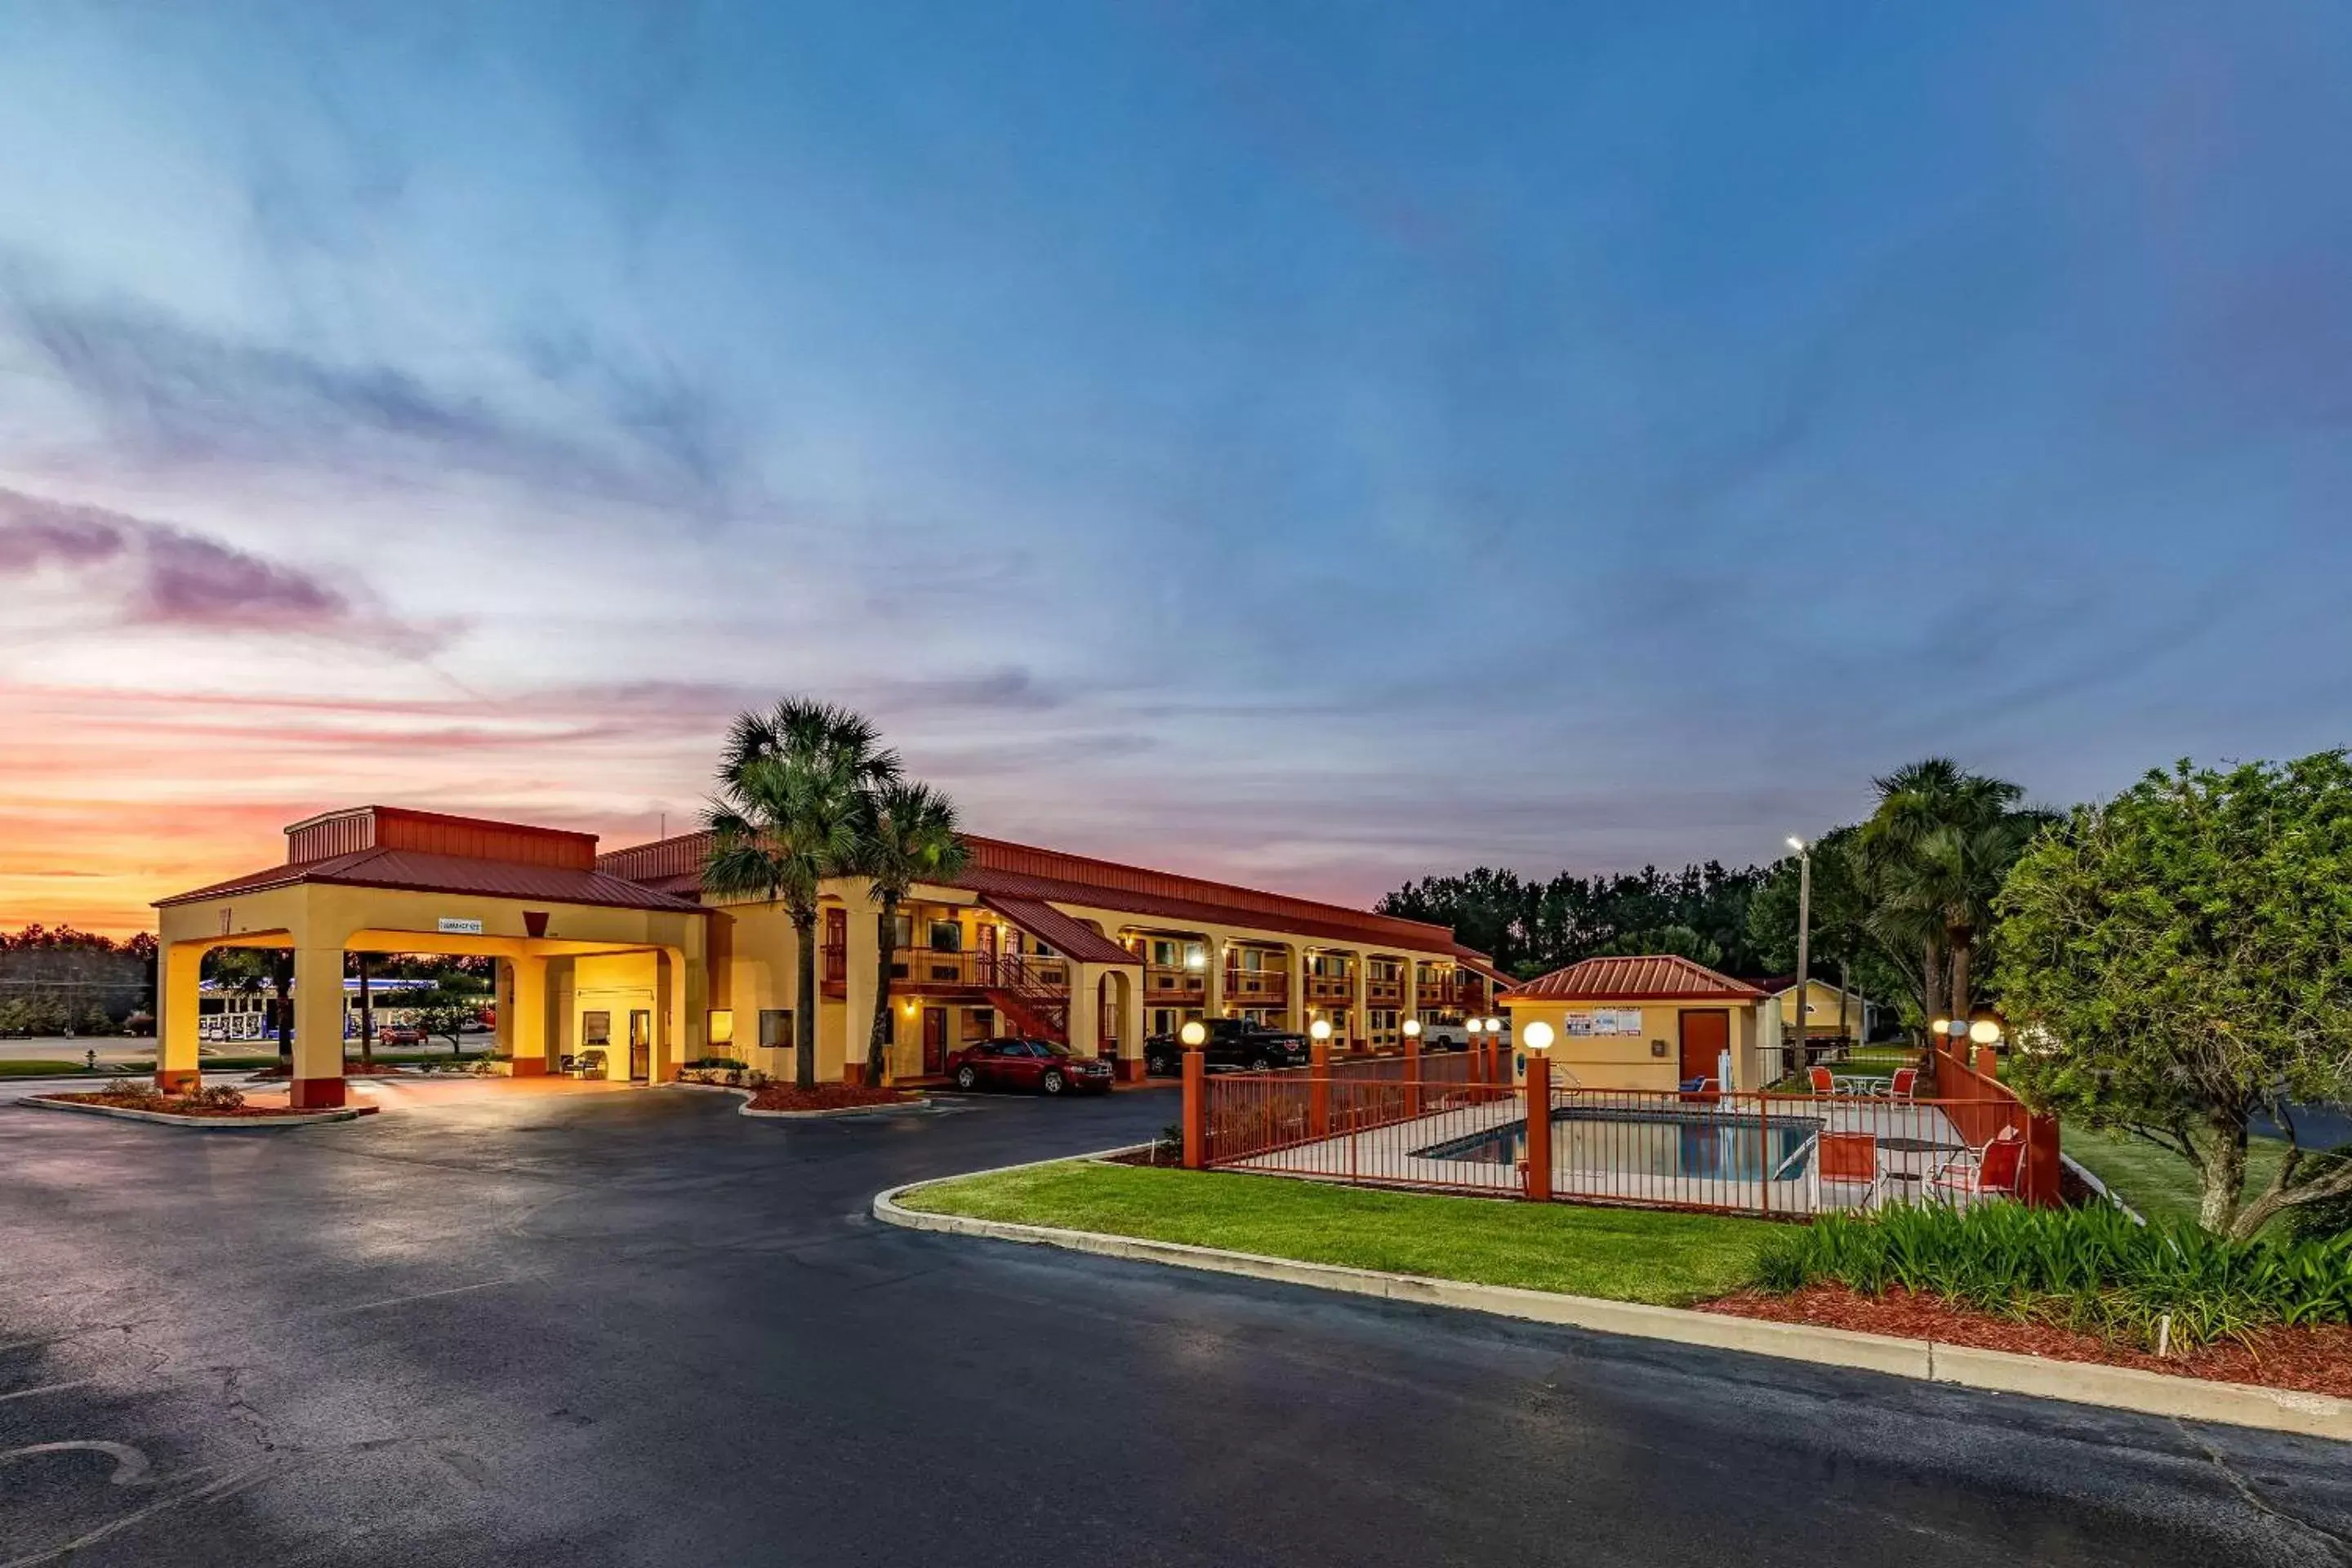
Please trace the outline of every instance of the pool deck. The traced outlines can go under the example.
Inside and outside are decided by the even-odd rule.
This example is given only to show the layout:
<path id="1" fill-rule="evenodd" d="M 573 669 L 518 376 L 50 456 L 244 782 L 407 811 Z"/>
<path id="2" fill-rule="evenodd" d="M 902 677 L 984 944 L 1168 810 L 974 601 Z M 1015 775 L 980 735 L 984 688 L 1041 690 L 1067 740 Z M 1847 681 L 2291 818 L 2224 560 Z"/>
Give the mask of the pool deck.
<path id="1" fill-rule="evenodd" d="M 1789 1101 L 1788 1118 L 1832 1133 L 1869 1133 L 1878 1139 L 1879 1184 L 1821 1179 L 1810 1140 L 1791 1173 L 1768 1182 L 1756 1175 L 1675 1173 L 1621 1168 L 1589 1168 L 1591 1154 L 1578 1146 L 1569 1121 L 1677 1120 L 1591 1103 L 1555 1106 L 1552 1192 L 1558 1196 L 1763 1214 L 1812 1214 L 1916 1199 L 1936 1165 L 1968 1145 L 1953 1123 L 1936 1107 L 1886 1100 L 1857 1099 Z M 1523 1187 L 1524 1173 L 1514 1162 L 1433 1157 L 1425 1151 L 1500 1131 L 1522 1120 L 1518 1104 L 1508 1100 L 1446 1109 L 1366 1131 L 1312 1141 L 1234 1163 L 1224 1168 L 1345 1183 L 1515 1194 Z M 1776 1126 L 1783 1121 L 1777 1102 L 1771 1119 Z M 1705 1116 L 1705 1106 L 1693 1104 L 1694 1117 Z"/>

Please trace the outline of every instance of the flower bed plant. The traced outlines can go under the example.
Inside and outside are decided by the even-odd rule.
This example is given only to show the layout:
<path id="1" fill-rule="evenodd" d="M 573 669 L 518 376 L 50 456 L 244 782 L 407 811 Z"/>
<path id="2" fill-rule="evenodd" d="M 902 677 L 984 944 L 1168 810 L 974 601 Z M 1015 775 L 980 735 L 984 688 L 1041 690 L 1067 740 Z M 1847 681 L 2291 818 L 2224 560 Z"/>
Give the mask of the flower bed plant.
<path id="1" fill-rule="evenodd" d="M 128 1110 L 200 1118 L 248 1118 L 288 1115 L 285 1106 L 249 1106 L 241 1092 L 230 1085 L 209 1086 L 186 1094 L 165 1093 L 148 1081 L 114 1084 L 101 1090 L 55 1094 L 44 1098 Z"/>
<path id="2" fill-rule="evenodd" d="M 1766 1291 L 1787 1294 L 1822 1284 L 1843 1285 L 1867 1298 L 1905 1291 L 2014 1321 L 2040 1323 L 2157 1352 L 2231 1339 L 2245 1344 L 2267 1329 L 2352 1323 L 2352 1233 L 2316 1240 L 2232 1242 L 2189 1226 L 2138 1225 L 2111 1207 L 2046 1210 L 2003 1204 L 1960 1211 L 1940 1205 L 1900 1206 L 1870 1220 L 1833 1215 L 1782 1233 L 1759 1257 L 1758 1279 Z"/>
<path id="3" fill-rule="evenodd" d="M 890 1088 L 835 1083 L 822 1084 L 806 1090 L 790 1085 L 771 1083 L 758 1091 L 750 1100 L 750 1108 L 758 1110 L 799 1111 L 849 1110 L 881 1107 L 916 1102 L 923 1097 L 916 1092 Z"/>

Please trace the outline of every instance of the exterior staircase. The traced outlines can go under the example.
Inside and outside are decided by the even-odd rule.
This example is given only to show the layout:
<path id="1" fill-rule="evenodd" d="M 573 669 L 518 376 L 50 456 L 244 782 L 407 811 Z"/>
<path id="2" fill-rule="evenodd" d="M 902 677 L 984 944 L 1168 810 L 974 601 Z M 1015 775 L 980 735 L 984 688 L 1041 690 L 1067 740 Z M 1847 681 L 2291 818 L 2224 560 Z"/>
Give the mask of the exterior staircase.
<path id="1" fill-rule="evenodd" d="M 1066 1045 L 1069 1044 L 1070 999 L 1066 989 L 1044 984 L 1029 973 L 1024 964 L 1008 958 L 994 964 L 996 984 L 982 988 L 990 1002 L 1008 1024 L 1024 1037 L 1041 1038 Z"/>

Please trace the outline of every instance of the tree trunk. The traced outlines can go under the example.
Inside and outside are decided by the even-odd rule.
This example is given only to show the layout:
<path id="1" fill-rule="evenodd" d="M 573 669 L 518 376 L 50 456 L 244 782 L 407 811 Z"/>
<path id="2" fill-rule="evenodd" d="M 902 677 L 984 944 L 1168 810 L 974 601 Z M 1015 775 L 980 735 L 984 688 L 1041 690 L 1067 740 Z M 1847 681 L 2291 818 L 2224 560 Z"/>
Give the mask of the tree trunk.
<path id="1" fill-rule="evenodd" d="M 1925 940 L 1923 951 L 1922 988 L 1923 1022 L 1930 1026 L 1936 1018 L 1945 1015 L 1943 996 L 1944 971 L 1944 957 L 1939 942 L 1932 937 Z"/>
<path id="2" fill-rule="evenodd" d="M 1844 960 L 1841 957 L 1838 969 L 1840 994 L 1839 1015 L 1839 1036 L 1842 1042 L 1846 1042 L 1850 1053 L 1852 1046 L 1862 1043 L 1849 1033 L 1850 970 Z"/>
<path id="3" fill-rule="evenodd" d="M 867 1056 L 866 1079 L 869 1086 L 879 1086 L 884 1079 L 886 1038 L 888 1033 L 892 1001 L 892 973 L 895 960 L 897 898 L 885 897 L 877 914 L 878 966 Z"/>
<path id="4" fill-rule="evenodd" d="M 796 937 L 795 1085 L 803 1090 L 816 1088 L 816 1026 L 817 991 L 815 936 L 816 916 L 813 909 L 804 917 L 796 911 L 792 917 Z"/>
<path id="5" fill-rule="evenodd" d="M 1972 934 L 1965 931 L 1955 931 L 1950 934 L 1951 976 L 1950 1016 L 1956 1020 L 1965 1020 L 1969 1016 L 1971 1002 L 1970 966 Z"/>
<path id="6" fill-rule="evenodd" d="M 2209 1122 L 2213 1142 L 2203 1168 L 2199 1225 L 2210 1235 L 2224 1236 L 2231 1234 L 2243 1184 L 2248 1131 L 2244 1119 L 2216 1110 Z"/>
<path id="7" fill-rule="evenodd" d="M 361 1055 L 363 1073 L 372 1072 L 373 1065 L 373 1031 L 369 955 L 363 952 L 356 955 L 359 986 Z"/>

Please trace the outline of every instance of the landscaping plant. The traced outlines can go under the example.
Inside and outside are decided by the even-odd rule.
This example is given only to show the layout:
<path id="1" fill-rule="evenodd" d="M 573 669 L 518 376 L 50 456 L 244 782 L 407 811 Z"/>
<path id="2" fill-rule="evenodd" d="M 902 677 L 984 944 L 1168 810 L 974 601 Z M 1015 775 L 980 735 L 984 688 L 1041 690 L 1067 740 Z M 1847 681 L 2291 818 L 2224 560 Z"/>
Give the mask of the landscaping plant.
<path id="1" fill-rule="evenodd" d="M 1933 1296 L 1972 1310 L 2157 1348 L 2244 1337 L 2261 1327 L 2352 1322 L 2352 1235 L 2298 1241 L 2236 1241 L 2189 1226 L 2141 1225 L 2112 1207 L 2046 1210 L 1998 1203 L 1962 1211 L 1940 1205 L 1895 1206 L 1874 1219 L 1832 1215 L 1780 1235 L 1759 1258 L 1759 1280 L 1769 1290 L 1786 1293 L 1815 1283 L 1836 1283 L 1873 1297 L 1898 1289 Z"/>
<path id="2" fill-rule="evenodd" d="M 2014 1053 L 2006 1080 L 2029 1102 L 2089 1127 L 2123 1130 L 2178 1153 L 2200 1173 L 2200 1221 L 2208 1231 L 2243 1241 L 2280 1215 L 2352 1193 L 2352 1162 L 2323 1160 L 2299 1143 L 2295 1106 L 2352 1098 L 2352 766 L 2339 751 L 2286 763 L 2153 773 L 2112 802 L 2078 808 L 2020 859 L 2003 888 L 1995 942 Z M 2262 1191 L 2244 1192 L 2250 1124 L 2266 1112 L 2289 1147 Z"/>

